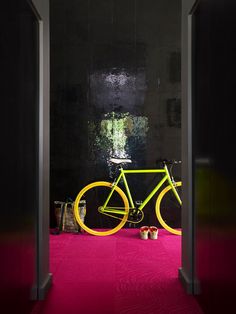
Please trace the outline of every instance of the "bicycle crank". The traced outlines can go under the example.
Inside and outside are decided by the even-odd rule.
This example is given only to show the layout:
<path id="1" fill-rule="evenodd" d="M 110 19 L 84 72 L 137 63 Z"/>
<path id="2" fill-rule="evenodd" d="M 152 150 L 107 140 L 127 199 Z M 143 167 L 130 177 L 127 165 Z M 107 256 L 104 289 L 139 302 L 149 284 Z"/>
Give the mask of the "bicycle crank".
<path id="1" fill-rule="evenodd" d="M 136 224 L 142 221 L 144 217 L 144 215 L 143 211 L 135 208 L 134 209 L 130 209 L 129 216 L 127 222 L 133 223 Z"/>

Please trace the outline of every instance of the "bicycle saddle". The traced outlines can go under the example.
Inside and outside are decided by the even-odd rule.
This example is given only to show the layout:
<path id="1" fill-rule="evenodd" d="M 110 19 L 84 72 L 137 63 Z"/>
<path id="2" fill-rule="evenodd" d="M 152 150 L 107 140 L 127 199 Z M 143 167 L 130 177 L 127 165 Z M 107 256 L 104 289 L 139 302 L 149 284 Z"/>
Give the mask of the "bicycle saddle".
<path id="1" fill-rule="evenodd" d="M 111 162 L 116 164 L 127 163 L 132 163 L 132 160 L 131 159 L 121 158 L 110 158 L 110 160 Z"/>

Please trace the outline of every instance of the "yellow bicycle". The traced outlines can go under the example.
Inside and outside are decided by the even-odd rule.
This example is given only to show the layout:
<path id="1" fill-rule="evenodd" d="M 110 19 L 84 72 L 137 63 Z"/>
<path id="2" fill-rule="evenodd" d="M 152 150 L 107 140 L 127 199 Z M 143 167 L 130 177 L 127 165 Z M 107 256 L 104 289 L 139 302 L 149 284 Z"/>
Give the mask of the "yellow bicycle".
<path id="1" fill-rule="evenodd" d="M 173 165 L 181 163 L 181 161 L 171 160 L 172 161 L 162 160 L 162 167 L 158 169 L 123 169 L 123 164 L 133 162 L 129 159 L 119 158 L 111 158 L 110 161 L 119 167 L 119 174 L 113 183 L 102 181 L 93 182 L 85 186 L 78 194 L 74 203 L 74 214 L 77 221 L 82 229 L 93 235 L 101 236 L 105 236 L 113 234 L 119 230 L 128 222 L 134 224 L 140 223 L 144 217 L 143 209 L 155 194 L 163 187 L 156 200 L 155 210 L 157 218 L 163 228 L 176 235 L 181 235 L 181 226 L 172 225 L 175 221 L 177 216 L 181 216 L 181 207 L 182 203 L 181 198 L 181 182 L 175 182 L 172 172 Z M 142 173 L 157 173 L 162 174 L 162 178 L 158 181 L 156 185 L 144 200 L 135 204 L 126 178 L 126 174 L 139 174 Z M 79 205 L 81 200 L 86 201 L 86 215 L 85 219 L 81 219 L 80 207 Z M 123 182 L 126 194 L 122 190 L 117 184 Z"/>

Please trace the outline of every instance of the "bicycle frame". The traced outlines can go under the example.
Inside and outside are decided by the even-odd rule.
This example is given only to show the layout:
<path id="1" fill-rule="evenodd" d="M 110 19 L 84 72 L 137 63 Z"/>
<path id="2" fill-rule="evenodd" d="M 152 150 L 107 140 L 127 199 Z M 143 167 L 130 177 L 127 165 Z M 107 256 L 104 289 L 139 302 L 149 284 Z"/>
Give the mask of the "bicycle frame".
<path id="1" fill-rule="evenodd" d="M 163 185 L 167 180 L 170 186 L 171 186 L 172 190 L 180 205 L 182 205 L 182 202 L 175 187 L 174 182 L 171 178 L 170 175 L 169 171 L 166 165 L 165 164 L 163 169 L 154 169 L 132 170 L 125 170 L 122 168 L 120 168 L 120 173 L 117 179 L 114 181 L 113 186 L 103 206 L 102 207 L 102 213 L 106 213 L 127 214 L 122 210 L 118 208 L 111 207 L 107 207 L 107 205 L 111 197 L 116 186 L 117 186 L 121 179 L 123 179 L 123 180 L 128 198 L 130 205 L 130 209 L 135 208 L 132 196 L 126 178 L 125 174 L 130 174 L 151 173 L 163 173 L 165 177 L 163 177 L 149 194 L 138 208 L 140 210 L 142 210 L 151 199 Z"/>

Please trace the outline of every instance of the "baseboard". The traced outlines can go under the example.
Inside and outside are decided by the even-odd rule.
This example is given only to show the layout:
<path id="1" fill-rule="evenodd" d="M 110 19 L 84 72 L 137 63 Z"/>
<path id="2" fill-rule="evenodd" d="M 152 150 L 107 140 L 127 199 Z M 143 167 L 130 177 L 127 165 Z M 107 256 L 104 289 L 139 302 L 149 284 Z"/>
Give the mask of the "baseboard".
<path id="1" fill-rule="evenodd" d="M 200 284 L 198 280 L 194 280 L 194 281 L 190 279 L 189 278 L 184 271 L 183 268 L 179 268 L 179 273 L 178 271 L 179 277 L 179 278 L 187 294 L 197 295 L 200 294 Z"/>
<path id="2" fill-rule="evenodd" d="M 38 300 L 44 300 L 46 297 L 46 295 L 51 286 L 52 282 L 52 274 L 50 273 L 48 273 L 48 275 L 43 283 L 38 289 Z"/>

